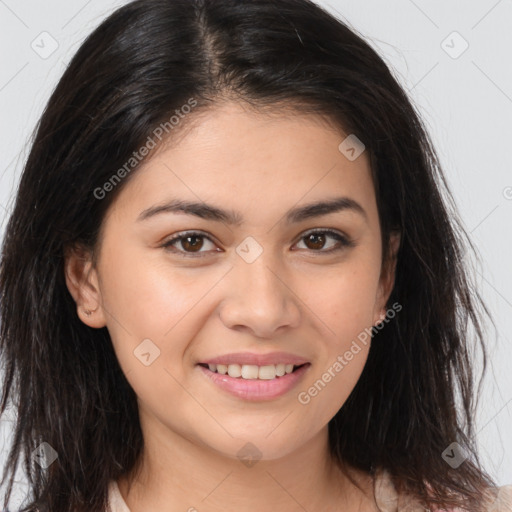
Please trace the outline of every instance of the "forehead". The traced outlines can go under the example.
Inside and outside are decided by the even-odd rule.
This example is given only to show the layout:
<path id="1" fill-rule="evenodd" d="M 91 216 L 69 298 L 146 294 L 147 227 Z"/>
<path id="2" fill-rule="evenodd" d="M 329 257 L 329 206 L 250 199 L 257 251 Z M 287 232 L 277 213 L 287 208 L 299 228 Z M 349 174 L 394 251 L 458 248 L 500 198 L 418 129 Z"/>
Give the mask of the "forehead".
<path id="1" fill-rule="evenodd" d="M 368 157 L 365 151 L 351 162 L 339 148 L 348 135 L 324 118 L 315 115 L 276 111 L 268 114 L 250 110 L 236 103 L 228 103 L 207 111 L 189 120 L 185 130 L 175 139 L 170 139 L 168 144 L 157 149 L 157 153 L 139 168 L 118 198 L 119 208 L 140 210 L 171 197 L 199 201 L 213 202 L 240 211 L 268 212 L 274 216 L 283 209 L 298 203 L 342 195 L 351 196 L 370 210 L 374 205 L 374 194 Z"/>

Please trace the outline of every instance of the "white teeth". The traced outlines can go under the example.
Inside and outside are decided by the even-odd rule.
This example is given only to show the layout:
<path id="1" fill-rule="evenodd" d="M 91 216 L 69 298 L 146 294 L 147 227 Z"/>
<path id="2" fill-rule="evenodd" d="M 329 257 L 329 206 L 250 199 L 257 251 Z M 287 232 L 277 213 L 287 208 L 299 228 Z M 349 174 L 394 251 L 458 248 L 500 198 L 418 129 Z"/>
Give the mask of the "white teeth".
<path id="1" fill-rule="evenodd" d="M 228 366 L 220 364 L 216 365 L 212 365 L 212 366 L 216 366 L 216 369 L 217 373 L 224 374 L 228 373 L 227 372 Z"/>
<path id="2" fill-rule="evenodd" d="M 231 364 L 227 366 L 228 375 L 231 377 L 237 378 L 241 376 L 242 375 L 241 366 L 237 364 Z"/>
<path id="3" fill-rule="evenodd" d="M 285 371 L 286 365 L 284 364 L 277 364 L 276 367 L 276 376 L 282 376 L 287 372 Z"/>
<path id="4" fill-rule="evenodd" d="M 241 374 L 242 378 L 247 379 L 257 379 L 259 371 L 258 366 L 254 365 L 243 365 L 241 369 Z"/>
<path id="5" fill-rule="evenodd" d="M 264 379 L 268 380 L 273 379 L 276 377 L 276 369 L 275 365 L 267 365 L 259 367 L 259 373 L 258 378 L 260 379 Z"/>
<path id="6" fill-rule="evenodd" d="M 231 377 L 237 378 L 241 377 L 244 379 L 253 379 L 270 380 L 276 377 L 280 377 L 293 372 L 294 364 L 285 364 L 281 363 L 276 365 L 265 365 L 261 366 L 253 365 L 247 365 L 231 364 L 227 365 L 217 364 L 208 364 L 210 371 L 225 375 L 226 373 Z"/>

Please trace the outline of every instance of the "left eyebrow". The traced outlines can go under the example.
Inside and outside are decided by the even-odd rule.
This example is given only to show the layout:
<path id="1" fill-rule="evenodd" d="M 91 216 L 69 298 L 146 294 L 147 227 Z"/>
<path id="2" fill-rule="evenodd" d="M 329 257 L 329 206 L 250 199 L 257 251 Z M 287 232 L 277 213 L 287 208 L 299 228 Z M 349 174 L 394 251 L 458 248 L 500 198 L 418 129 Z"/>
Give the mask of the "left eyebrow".
<path id="1" fill-rule="evenodd" d="M 238 212 L 231 210 L 225 210 L 215 206 L 202 202 L 196 202 L 174 199 L 164 204 L 153 206 L 141 212 L 137 219 L 138 222 L 151 218 L 159 214 L 168 213 L 180 213 L 195 216 L 204 219 L 226 223 L 230 225 L 241 225 L 244 221 L 243 216 Z M 360 214 L 366 221 L 368 218 L 366 212 L 362 206 L 356 201 L 348 197 L 338 197 L 333 199 L 316 202 L 293 208 L 286 213 L 285 220 L 288 224 L 301 222 L 308 219 L 343 211 L 350 211 Z"/>
<path id="2" fill-rule="evenodd" d="M 350 211 L 360 214 L 366 221 L 368 218 L 366 212 L 362 206 L 356 201 L 347 197 L 339 197 L 333 199 L 312 203 L 292 209 L 286 214 L 285 219 L 287 223 L 296 223 L 308 219 L 324 215 L 335 213 L 342 211 Z"/>

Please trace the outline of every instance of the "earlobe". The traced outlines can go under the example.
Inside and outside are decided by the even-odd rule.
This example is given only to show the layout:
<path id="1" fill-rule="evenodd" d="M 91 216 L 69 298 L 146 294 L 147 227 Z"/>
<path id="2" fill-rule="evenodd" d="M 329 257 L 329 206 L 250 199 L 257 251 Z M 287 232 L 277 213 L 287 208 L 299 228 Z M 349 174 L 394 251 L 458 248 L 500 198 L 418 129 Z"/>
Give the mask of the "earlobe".
<path id="1" fill-rule="evenodd" d="M 96 328 L 100 328 L 106 325 L 105 318 L 101 304 L 102 302 L 97 269 L 94 268 L 90 251 L 82 248 L 75 247 L 66 251 L 64 268 L 65 272 L 65 278 L 67 287 L 75 302 L 77 307 L 77 313 L 82 322 L 91 327 Z"/>

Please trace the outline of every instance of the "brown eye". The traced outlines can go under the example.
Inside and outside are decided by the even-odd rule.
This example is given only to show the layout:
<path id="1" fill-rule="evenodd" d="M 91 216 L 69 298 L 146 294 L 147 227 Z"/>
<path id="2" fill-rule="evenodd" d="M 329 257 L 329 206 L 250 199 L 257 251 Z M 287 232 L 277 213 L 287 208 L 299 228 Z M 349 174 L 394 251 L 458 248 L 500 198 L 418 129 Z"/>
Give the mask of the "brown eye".
<path id="1" fill-rule="evenodd" d="M 300 241 L 304 241 L 306 248 L 312 251 L 322 253 L 329 253 L 355 246 L 355 243 L 344 236 L 332 230 L 317 230 L 309 233 L 302 237 Z M 328 249 L 322 250 L 326 246 L 326 242 L 330 239 L 337 240 L 338 244 L 332 244 Z"/>
<path id="2" fill-rule="evenodd" d="M 196 252 L 200 250 L 203 245 L 202 237 L 197 235 L 188 235 L 190 236 L 183 237 L 181 240 L 181 244 L 183 248 L 187 251 L 191 251 Z"/>
<path id="3" fill-rule="evenodd" d="M 320 249 L 324 246 L 326 239 L 325 235 L 321 233 L 312 233 L 303 238 L 307 241 L 306 244 L 309 248 L 314 249 Z M 312 243 L 309 246 L 308 243 Z"/>
<path id="4" fill-rule="evenodd" d="M 205 240 L 213 246 L 216 247 L 208 236 L 198 232 L 185 232 L 174 237 L 163 244 L 162 247 L 174 253 L 181 253 L 182 255 L 199 256 L 203 256 L 210 251 L 202 251 L 205 244 Z"/>

